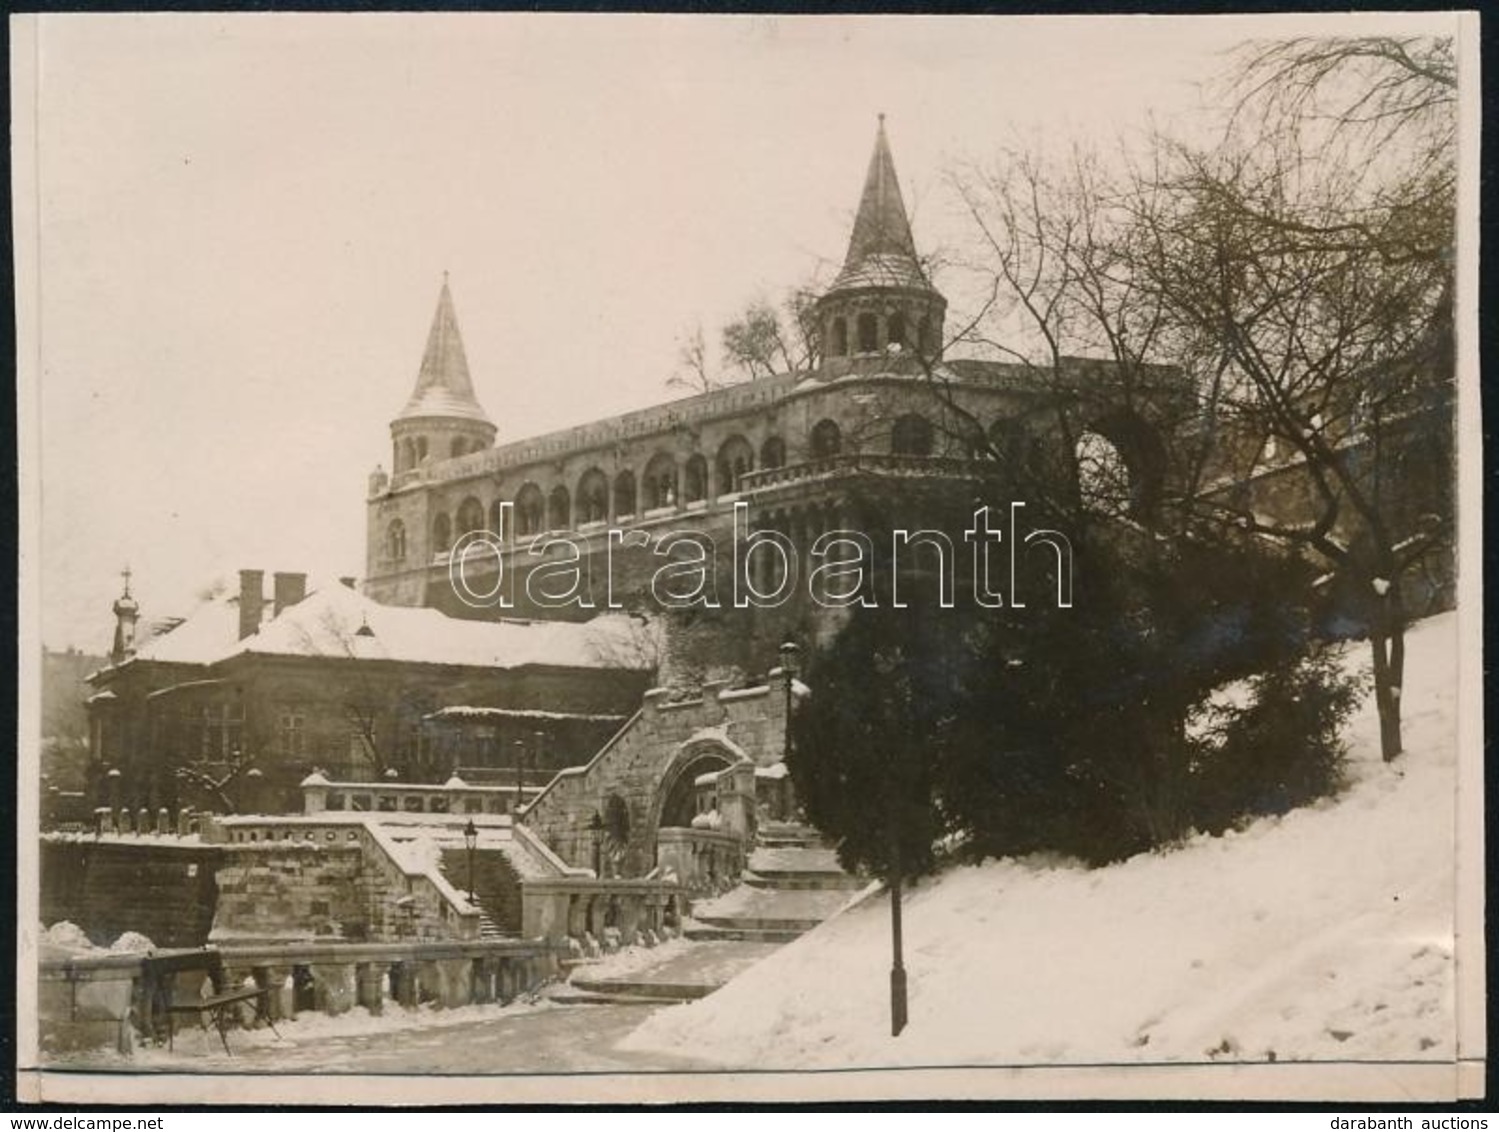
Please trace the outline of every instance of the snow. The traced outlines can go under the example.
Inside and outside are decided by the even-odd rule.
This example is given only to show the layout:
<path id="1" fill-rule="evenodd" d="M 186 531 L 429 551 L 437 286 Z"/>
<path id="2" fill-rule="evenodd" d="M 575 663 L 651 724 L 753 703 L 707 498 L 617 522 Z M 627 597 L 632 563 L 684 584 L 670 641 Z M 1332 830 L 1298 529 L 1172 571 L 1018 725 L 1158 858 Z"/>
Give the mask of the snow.
<path id="1" fill-rule="evenodd" d="M 1375 1059 L 1449 1061 L 1455 1056 L 1454 907 L 1456 616 L 1450 613 L 1417 625 L 1408 636 L 1405 725 L 1407 754 L 1391 765 L 1381 762 L 1374 704 L 1365 703 L 1349 726 L 1351 785 L 1340 797 L 1218 837 L 1198 836 L 1173 851 L 1148 854 L 1096 871 L 1057 861 L 1009 860 L 956 869 L 907 891 L 904 920 L 911 1023 L 898 1039 L 888 1036 L 889 906 L 882 894 L 871 895 L 759 963 L 709 998 L 656 1013 L 622 1043 L 631 1051 L 689 1055 L 715 1067 L 768 1069 L 898 1065 L 1278 1061 Z M 1354 643 L 1345 663 L 1361 667 L 1363 646 Z"/>
<path id="2" fill-rule="evenodd" d="M 135 659 L 210 665 L 239 653 L 348 657 L 430 663 L 502 667 L 549 665 L 568 667 L 631 667 L 638 649 L 632 647 L 639 625 L 626 616 L 606 614 L 584 623 L 553 621 L 479 621 L 448 617 L 435 609 L 383 606 L 337 581 L 320 584 L 300 602 L 267 621 L 252 636 L 239 640 L 238 594 L 221 597 L 205 603 L 178 626 L 140 647 Z M 366 625 L 372 635 L 360 635 Z"/>

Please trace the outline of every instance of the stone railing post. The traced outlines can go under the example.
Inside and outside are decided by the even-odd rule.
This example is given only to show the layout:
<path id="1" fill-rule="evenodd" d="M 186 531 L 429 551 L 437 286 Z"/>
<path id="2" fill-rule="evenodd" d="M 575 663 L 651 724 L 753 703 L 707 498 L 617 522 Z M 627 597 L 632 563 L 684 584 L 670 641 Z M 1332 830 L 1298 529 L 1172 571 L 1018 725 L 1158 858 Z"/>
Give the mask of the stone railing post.
<path id="1" fill-rule="evenodd" d="M 320 1012 L 331 1015 L 344 1014 L 354 1003 L 356 993 L 353 964 L 345 963 L 312 964 L 311 969 L 315 982 L 315 1004 Z"/>
<path id="2" fill-rule="evenodd" d="M 373 1015 L 381 1015 L 383 1008 L 384 993 L 383 986 L 387 965 L 380 963 L 361 963 L 356 966 L 357 1002 Z"/>

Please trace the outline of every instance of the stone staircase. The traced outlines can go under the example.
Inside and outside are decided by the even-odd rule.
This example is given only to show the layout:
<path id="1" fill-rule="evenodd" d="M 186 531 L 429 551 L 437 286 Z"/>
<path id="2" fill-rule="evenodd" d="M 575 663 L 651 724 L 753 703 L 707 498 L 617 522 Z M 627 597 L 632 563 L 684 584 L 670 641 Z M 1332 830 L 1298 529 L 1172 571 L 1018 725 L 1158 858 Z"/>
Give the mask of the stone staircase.
<path id="1" fill-rule="evenodd" d="M 474 869 L 474 903 L 479 911 L 479 939 L 511 938 L 519 935 L 520 879 L 513 866 L 502 852 L 487 849 L 475 852 Z M 468 896 L 468 856 L 466 850 L 441 850 L 439 869 L 446 880 L 463 895 Z"/>
<path id="2" fill-rule="evenodd" d="M 818 832 L 810 826 L 780 822 L 763 824 L 739 886 L 722 895 L 693 905 L 692 922 L 683 932 L 691 940 L 730 940 L 770 943 L 787 943 L 812 929 L 843 906 L 866 882 L 845 872 Z"/>

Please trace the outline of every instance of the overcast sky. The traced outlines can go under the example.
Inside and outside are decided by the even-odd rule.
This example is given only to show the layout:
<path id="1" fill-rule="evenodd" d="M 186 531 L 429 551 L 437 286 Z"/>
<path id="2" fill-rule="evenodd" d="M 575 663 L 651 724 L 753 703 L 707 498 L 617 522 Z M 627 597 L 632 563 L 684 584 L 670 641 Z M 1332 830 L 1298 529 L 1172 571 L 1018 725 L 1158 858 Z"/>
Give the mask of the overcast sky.
<path id="1" fill-rule="evenodd" d="M 411 391 L 444 270 L 448 271 L 477 392 L 504 441 L 664 400 L 680 337 L 699 321 L 710 334 L 751 298 L 776 294 L 841 256 L 881 111 L 921 246 L 959 243 L 964 232 L 944 192 L 945 173 L 1019 138 L 1115 137 L 1156 118 L 1189 123 L 1227 48 L 1249 36 L 1306 29 L 1284 19 L 766 18 L 284 15 L 46 16 L 38 48 L 40 421 L 42 504 L 42 635 L 48 645 L 106 649 L 121 565 L 130 563 L 145 618 L 189 611 L 199 590 L 242 567 L 362 575 L 366 474 L 389 459 L 388 423 Z"/>

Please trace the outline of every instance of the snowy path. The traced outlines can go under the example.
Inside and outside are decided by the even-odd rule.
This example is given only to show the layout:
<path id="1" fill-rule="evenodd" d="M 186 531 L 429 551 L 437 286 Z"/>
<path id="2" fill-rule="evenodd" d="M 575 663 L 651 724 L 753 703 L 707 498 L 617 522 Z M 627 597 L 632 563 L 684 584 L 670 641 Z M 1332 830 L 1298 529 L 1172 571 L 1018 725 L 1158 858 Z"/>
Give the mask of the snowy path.
<path id="1" fill-rule="evenodd" d="M 703 1068 L 702 1064 L 682 1056 L 645 1055 L 615 1049 L 617 1042 L 660 1007 L 633 1005 L 543 1006 L 495 1010 L 455 1023 L 434 1014 L 430 1025 L 398 1030 L 374 1029 L 339 1034 L 319 1025 L 299 1034 L 295 1025 L 286 1028 L 287 1038 L 278 1042 L 266 1032 L 256 1030 L 253 1043 L 245 1040 L 249 1035 L 230 1035 L 234 1056 L 226 1057 L 216 1043 L 198 1042 L 199 1034 L 183 1034 L 172 1053 L 162 1049 L 140 1049 L 132 1060 L 101 1052 L 96 1060 L 66 1059 L 68 1069 L 91 1068 L 136 1073 L 157 1071 L 217 1073 L 472 1074 L 603 1072 Z"/>

